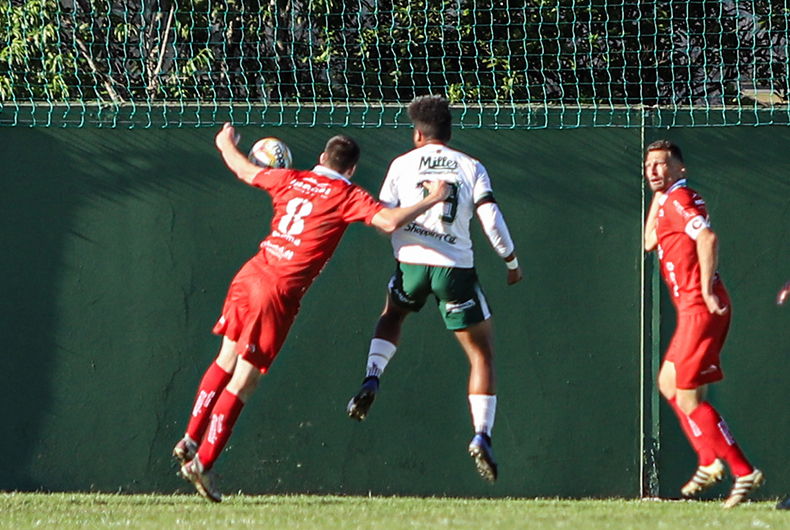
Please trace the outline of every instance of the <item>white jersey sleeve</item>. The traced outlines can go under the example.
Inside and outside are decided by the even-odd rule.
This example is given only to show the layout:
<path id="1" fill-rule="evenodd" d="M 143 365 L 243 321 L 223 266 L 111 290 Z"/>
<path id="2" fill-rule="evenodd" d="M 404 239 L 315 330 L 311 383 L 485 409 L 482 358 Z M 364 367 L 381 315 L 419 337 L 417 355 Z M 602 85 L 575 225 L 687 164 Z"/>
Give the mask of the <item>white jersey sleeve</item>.
<path id="1" fill-rule="evenodd" d="M 491 186 L 490 178 L 486 169 L 479 161 L 475 161 L 475 173 L 473 193 L 473 201 L 475 205 L 478 205 L 486 198 L 493 195 L 492 184 Z"/>
<path id="2" fill-rule="evenodd" d="M 478 218 L 482 226 L 483 230 L 492 246 L 499 256 L 503 259 L 512 254 L 515 248 L 504 218 L 495 202 L 486 202 L 477 207 L 477 212 Z"/>
<path id="3" fill-rule="evenodd" d="M 401 204 L 397 194 L 397 160 L 391 163 L 379 193 L 379 200 L 385 207 L 392 208 L 398 207 Z"/>

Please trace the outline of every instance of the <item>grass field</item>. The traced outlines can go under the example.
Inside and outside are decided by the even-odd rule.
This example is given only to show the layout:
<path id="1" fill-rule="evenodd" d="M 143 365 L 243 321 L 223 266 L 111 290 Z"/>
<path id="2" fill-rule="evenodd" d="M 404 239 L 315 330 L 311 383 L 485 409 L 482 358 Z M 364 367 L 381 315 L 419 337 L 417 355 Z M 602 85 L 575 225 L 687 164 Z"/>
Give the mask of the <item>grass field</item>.
<path id="1" fill-rule="evenodd" d="M 225 530 L 234 529 L 367 529 L 463 528 L 476 529 L 564 528 L 574 530 L 621 529 L 688 529 L 707 528 L 732 529 L 790 529 L 790 512 L 775 511 L 775 501 L 748 503 L 728 511 L 722 509 L 719 502 L 685 501 L 514 499 L 470 499 L 448 498 L 308 496 L 227 496 L 221 505 L 213 505 L 193 495 L 144 495 L 5 493 L 0 495 L 0 528 L 56 528 L 60 530 L 127 527 L 136 529 L 173 528 Z"/>

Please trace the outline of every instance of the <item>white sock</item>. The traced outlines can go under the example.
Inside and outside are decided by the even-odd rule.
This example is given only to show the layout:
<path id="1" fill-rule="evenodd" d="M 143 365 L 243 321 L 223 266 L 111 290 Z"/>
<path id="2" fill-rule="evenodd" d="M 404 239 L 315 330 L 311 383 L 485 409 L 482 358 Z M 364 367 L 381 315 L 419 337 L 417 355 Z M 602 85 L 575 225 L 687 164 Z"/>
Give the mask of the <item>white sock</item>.
<path id="1" fill-rule="evenodd" d="M 371 340 L 368 358 L 366 377 L 375 376 L 379 378 L 396 351 L 396 346 L 392 343 L 383 339 L 375 338 Z"/>
<path id="2" fill-rule="evenodd" d="M 496 412 L 496 407 L 497 399 L 495 395 L 478 394 L 468 395 L 473 426 L 476 433 L 482 432 L 490 437 L 494 424 Z"/>

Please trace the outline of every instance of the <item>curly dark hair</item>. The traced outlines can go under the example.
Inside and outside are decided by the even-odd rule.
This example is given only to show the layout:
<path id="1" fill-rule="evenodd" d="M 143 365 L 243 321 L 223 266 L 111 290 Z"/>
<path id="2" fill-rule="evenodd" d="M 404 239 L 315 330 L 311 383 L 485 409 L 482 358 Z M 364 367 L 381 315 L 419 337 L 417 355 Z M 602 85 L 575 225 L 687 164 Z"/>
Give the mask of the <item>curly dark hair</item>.
<path id="1" fill-rule="evenodd" d="M 420 131 L 428 140 L 438 140 L 445 143 L 450 140 L 452 133 L 452 115 L 449 107 L 449 103 L 444 97 L 436 95 L 416 97 L 408 107 L 408 114 L 416 129 Z"/>

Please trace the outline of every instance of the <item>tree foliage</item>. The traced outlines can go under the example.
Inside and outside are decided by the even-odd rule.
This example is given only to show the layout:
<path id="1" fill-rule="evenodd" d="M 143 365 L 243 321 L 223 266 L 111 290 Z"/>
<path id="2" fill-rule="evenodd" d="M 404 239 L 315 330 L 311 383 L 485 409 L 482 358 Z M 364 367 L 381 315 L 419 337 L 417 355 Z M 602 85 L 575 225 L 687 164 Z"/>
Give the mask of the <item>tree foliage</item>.
<path id="1" fill-rule="evenodd" d="M 228 101 L 316 103 L 402 101 L 426 92 L 443 93 L 455 101 L 466 104 L 725 105 L 738 98 L 745 87 L 768 90 L 787 100 L 789 11 L 784 0 L 654 2 L 582 0 L 363 0 L 352 2 L 327 0 L 0 0 L 0 39 L 6 43 L 0 55 L 0 98 L 40 101 Z"/>

